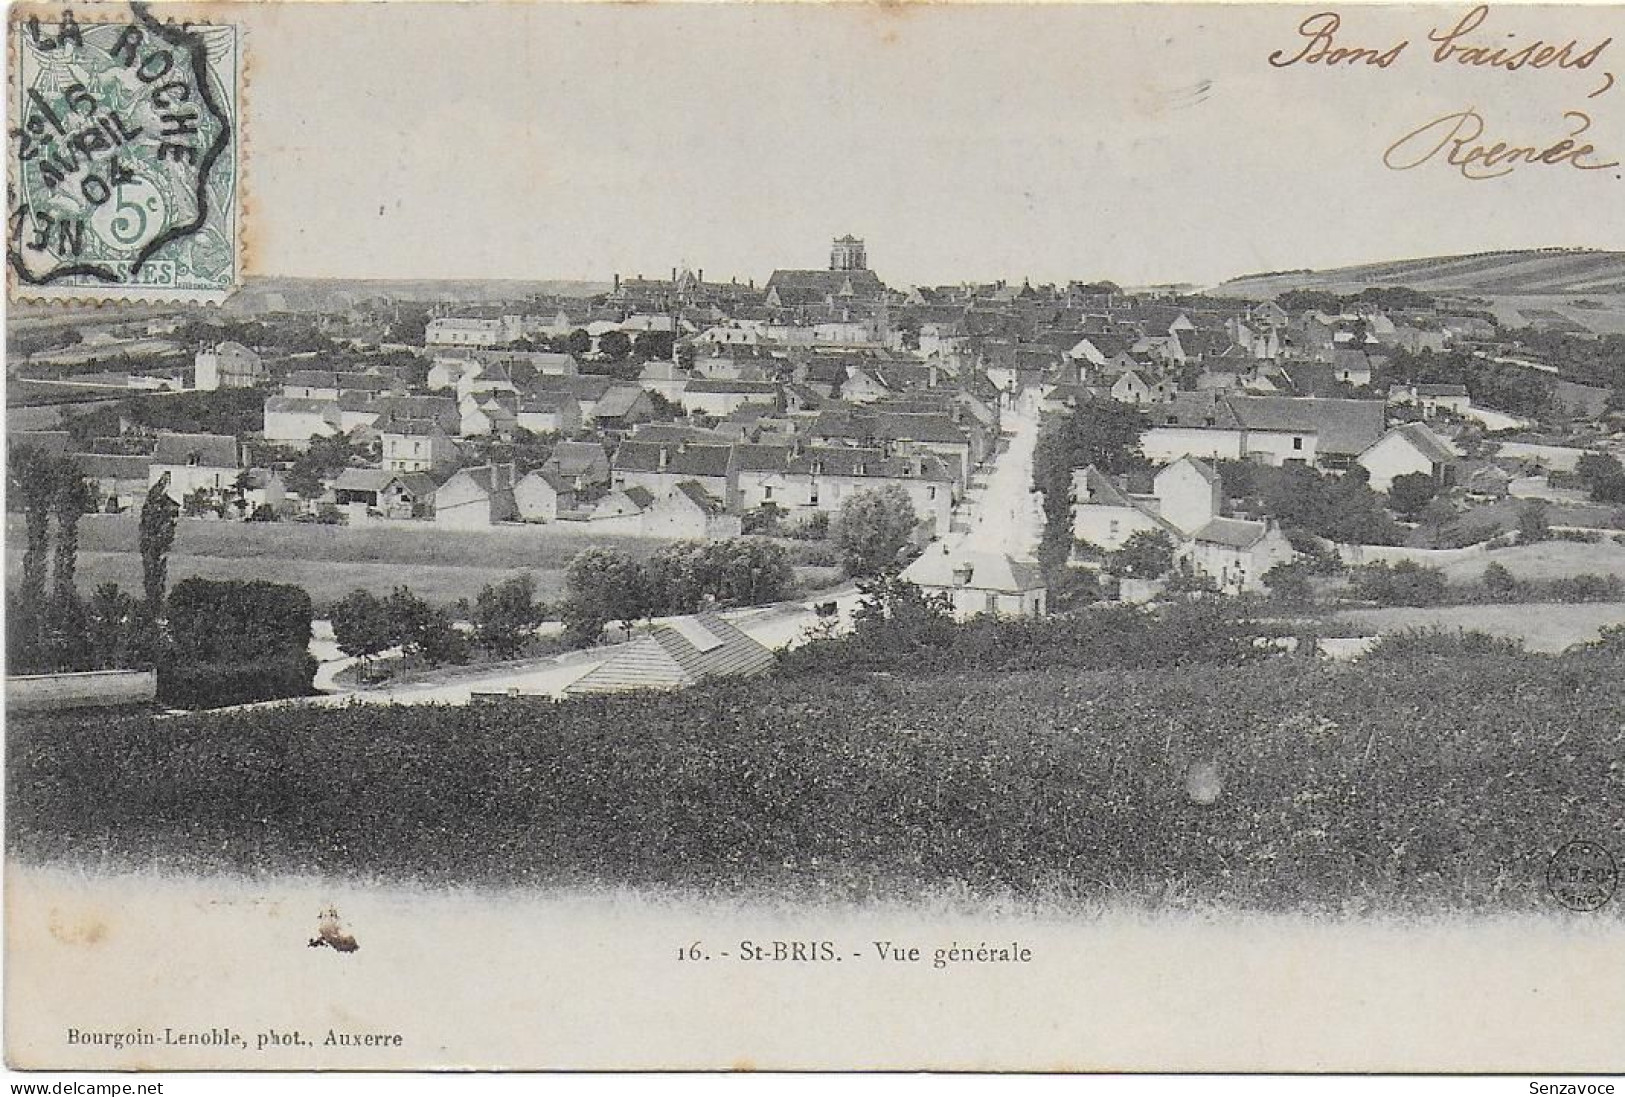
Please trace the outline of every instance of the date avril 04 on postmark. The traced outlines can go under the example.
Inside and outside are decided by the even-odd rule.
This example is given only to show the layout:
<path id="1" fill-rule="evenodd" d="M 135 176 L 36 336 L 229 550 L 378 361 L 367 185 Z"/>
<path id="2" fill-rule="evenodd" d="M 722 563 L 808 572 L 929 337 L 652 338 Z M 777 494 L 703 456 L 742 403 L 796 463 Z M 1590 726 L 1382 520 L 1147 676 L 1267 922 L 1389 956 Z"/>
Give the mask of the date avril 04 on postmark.
<path id="1" fill-rule="evenodd" d="M 240 27 L 157 17 L 145 4 L 133 3 L 115 19 L 110 8 L 51 11 L 20 5 L 10 13 L 11 98 L 7 257 L 12 296 L 19 299 L 107 301 L 222 301 L 240 280 L 238 107 L 242 64 Z"/>

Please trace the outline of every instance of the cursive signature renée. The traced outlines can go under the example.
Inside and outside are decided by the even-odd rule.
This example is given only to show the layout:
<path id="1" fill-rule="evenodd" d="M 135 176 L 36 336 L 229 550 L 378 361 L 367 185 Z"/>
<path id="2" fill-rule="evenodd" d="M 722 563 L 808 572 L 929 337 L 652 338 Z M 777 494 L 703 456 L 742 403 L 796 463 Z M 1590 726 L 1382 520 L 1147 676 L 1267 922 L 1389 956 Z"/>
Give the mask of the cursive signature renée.
<path id="1" fill-rule="evenodd" d="M 1384 153 L 1383 163 L 1395 171 L 1412 170 L 1437 159 L 1454 168 L 1465 178 L 1476 181 L 1505 177 L 1524 165 L 1563 166 L 1586 171 L 1602 170 L 1619 166 L 1619 160 L 1601 162 L 1593 144 L 1579 140 L 1591 128 L 1591 116 L 1576 110 L 1566 111 L 1562 116 L 1570 131 L 1555 141 L 1521 143 L 1485 137 L 1486 121 L 1475 108 L 1470 107 L 1427 122 L 1393 143 Z"/>

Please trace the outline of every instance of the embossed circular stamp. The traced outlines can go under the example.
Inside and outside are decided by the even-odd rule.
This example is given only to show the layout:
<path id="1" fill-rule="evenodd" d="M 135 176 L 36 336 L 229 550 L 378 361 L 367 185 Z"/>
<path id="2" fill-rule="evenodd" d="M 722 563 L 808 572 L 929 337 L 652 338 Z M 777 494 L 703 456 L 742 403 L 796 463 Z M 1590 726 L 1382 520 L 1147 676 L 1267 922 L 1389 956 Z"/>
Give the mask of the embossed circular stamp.
<path id="1" fill-rule="evenodd" d="M 143 4 L 133 4 L 115 20 L 112 7 L 48 10 L 31 5 L 14 8 L 9 31 L 12 46 L 8 258 L 14 295 L 25 298 L 206 301 L 223 299 L 239 278 L 237 110 L 241 67 L 240 33 L 237 26 L 160 20 Z"/>
<path id="2" fill-rule="evenodd" d="M 1556 851 L 1548 866 L 1547 879 L 1549 891 L 1557 902 L 1572 910 L 1587 912 L 1598 910 L 1610 901 L 1618 886 L 1618 867 L 1610 851 L 1598 843 L 1584 840 L 1576 840 L 1568 843 Z"/>

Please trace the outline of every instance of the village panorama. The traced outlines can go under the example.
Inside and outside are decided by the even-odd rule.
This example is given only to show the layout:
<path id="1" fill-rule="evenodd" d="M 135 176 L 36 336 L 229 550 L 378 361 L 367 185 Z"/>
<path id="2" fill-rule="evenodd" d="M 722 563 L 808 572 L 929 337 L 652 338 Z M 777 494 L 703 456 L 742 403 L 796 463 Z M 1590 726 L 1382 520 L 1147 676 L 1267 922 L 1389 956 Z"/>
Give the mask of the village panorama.
<path id="1" fill-rule="evenodd" d="M 1304 910 L 1597 909 L 1622 839 L 1625 618 L 1625 256 L 1586 250 L 1506 252 L 1244 277 L 1218 286 L 1125 287 L 1100 279 L 891 286 L 861 238 L 797 242 L 802 267 L 750 273 L 612 273 L 601 284 L 252 281 L 224 308 L 13 309 L 7 353 L 7 687 L 11 853 L 27 860 L 523 884 L 574 881 L 857 897 L 945 887 L 1042 899 Z"/>

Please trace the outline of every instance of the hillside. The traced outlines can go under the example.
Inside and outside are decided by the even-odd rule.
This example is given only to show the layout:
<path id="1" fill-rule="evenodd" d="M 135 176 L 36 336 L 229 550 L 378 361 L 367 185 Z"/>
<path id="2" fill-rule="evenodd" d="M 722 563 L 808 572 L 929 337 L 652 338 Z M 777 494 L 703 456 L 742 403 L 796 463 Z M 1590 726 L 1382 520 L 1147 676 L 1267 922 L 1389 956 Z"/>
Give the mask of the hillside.
<path id="1" fill-rule="evenodd" d="M 610 291 L 611 283 L 551 280 L 522 281 L 504 280 L 339 280 L 278 277 L 251 278 L 224 306 L 225 311 L 251 314 L 269 311 L 329 311 L 369 302 L 396 301 L 449 302 L 479 304 L 521 300 L 536 295 L 551 296 L 588 297 Z"/>
<path id="2" fill-rule="evenodd" d="M 1297 271 L 1255 274 L 1233 279 L 1213 288 L 1215 295 L 1263 299 L 1294 289 L 1315 289 L 1347 294 L 1369 287 L 1405 286 L 1424 291 L 1460 293 L 1488 297 L 1569 295 L 1591 297 L 1625 294 L 1625 253 L 1582 249 L 1544 249 L 1536 251 L 1505 251 L 1374 263 L 1322 271 Z"/>

